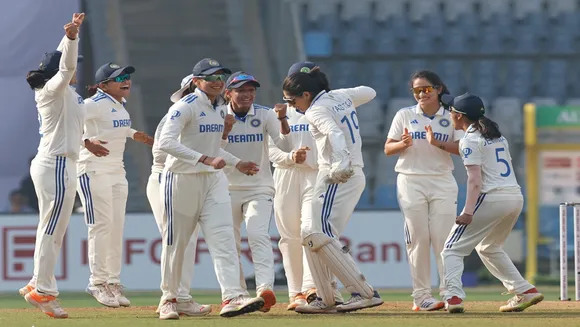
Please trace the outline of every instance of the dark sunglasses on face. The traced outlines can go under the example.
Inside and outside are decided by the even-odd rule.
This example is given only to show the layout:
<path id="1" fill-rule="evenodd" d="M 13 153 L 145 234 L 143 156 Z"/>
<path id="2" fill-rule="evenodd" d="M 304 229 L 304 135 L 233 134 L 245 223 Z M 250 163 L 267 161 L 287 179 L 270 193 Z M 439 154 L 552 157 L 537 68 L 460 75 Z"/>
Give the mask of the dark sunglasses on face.
<path id="1" fill-rule="evenodd" d="M 217 75 L 201 76 L 196 76 L 196 78 L 199 78 L 204 80 L 208 82 L 223 81 L 225 82 L 227 80 L 227 76 L 224 74 L 215 74 Z"/>
<path id="2" fill-rule="evenodd" d="M 296 98 L 294 97 L 283 97 L 283 100 L 290 105 L 293 106 L 296 104 Z"/>
<path id="3" fill-rule="evenodd" d="M 417 87 L 411 88 L 411 92 L 412 91 L 414 95 L 418 95 L 422 92 L 426 94 L 428 94 L 434 91 L 437 87 L 438 86 L 423 86 L 421 87 Z"/>
<path id="4" fill-rule="evenodd" d="M 119 76 L 118 76 L 114 78 L 108 80 L 108 81 L 112 81 L 120 83 L 121 82 L 123 82 L 127 80 L 131 80 L 131 78 L 130 74 L 124 74 Z"/>

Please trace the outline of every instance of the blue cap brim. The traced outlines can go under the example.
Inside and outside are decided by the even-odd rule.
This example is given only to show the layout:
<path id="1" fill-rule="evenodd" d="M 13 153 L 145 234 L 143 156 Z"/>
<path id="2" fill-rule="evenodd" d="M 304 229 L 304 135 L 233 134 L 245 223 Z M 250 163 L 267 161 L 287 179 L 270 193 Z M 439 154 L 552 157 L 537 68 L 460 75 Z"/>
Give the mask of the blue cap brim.
<path id="1" fill-rule="evenodd" d="M 251 83 L 255 85 L 256 87 L 260 87 L 260 83 L 255 80 L 243 80 L 245 81 L 240 81 L 234 84 L 228 85 L 227 88 L 230 89 L 238 88 L 247 83 Z"/>
<path id="2" fill-rule="evenodd" d="M 207 76 L 212 74 L 220 70 L 223 70 L 226 74 L 230 74 L 232 73 L 230 69 L 220 66 L 216 66 L 218 67 L 213 67 L 206 70 L 201 73 L 206 76 Z"/>
<path id="3" fill-rule="evenodd" d="M 132 74 L 137 70 L 132 66 L 127 66 L 119 69 L 112 73 L 108 78 L 115 78 L 121 75 L 123 72 L 127 74 Z"/>
<path id="4" fill-rule="evenodd" d="M 443 94 L 442 96 L 441 94 L 441 102 L 444 104 L 451 106 L 453 106 L 455 97 L 451 95 L 447 94 Z"/>

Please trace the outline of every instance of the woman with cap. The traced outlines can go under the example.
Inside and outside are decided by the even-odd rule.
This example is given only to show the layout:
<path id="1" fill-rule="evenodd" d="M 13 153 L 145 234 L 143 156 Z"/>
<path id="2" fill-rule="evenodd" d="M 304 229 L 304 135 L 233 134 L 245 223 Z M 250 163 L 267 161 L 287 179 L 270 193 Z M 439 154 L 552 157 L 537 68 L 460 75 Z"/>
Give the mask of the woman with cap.
<path id="1" fill-rule="evenodd" d="M 284 101 L 304 113 L 307 120 L 318 151 L 318 171 L 311 208 L 312 214 L 303 216 L 301 232 L 302 244 L 307 248 L 305 252 L 315 285 L 318 298 L 307 305 L 299 306 L 294 311 L 302 313 L 319 313 L 346 312 L 377 306 L 383 303 L 378 293 L 369 285 L 346 248 L 342 246 L 338 238 L 345 228 L 365 187 L 365 178 L 362 168 L 364 166 L 361 149 L 361 139 L 358 129 L 358 122 L 355 108 L 373 99 L 376 94 L 372 88 L 364 86 L 331 91 L 325 74 L 316 67 L 307 72 L 298 72 L 286 78 L 283 84 Z M 336 283 L 333 282 L 332 275 L 336 276 L 351 294 L 351 299 L 339 305 L 335 302 Z"/>
<path id="2" fill-rule="evenodd" d="M 228 178 L 237 249 L 241 254 L 241 237 L 240 232 L 241 224 L 245 222 L 249 246 L 251 251 L 255 274 L 257 295 L 263 298 L 265 303 L 261 311 L 268 312 L 277 301 L 273 290 L 275 276 L 273 251 L 269 230 L 273 207 L 274 185 L 271 169 L 262 169 L 255 176 L 250 176 L 229 168 L 225 171 Z M 277 106 L 274 110 L 254 103 L 256 91 L 260 84 L 254 77 L 241 71 L 233 74 L 227 80 L 225 93 L 228 103 L 224 110 L 235 118 L 235 124 L 223 132 L 223 149 L 242 159 L 258 163 L 262 167 L 269 167 L 268 146 L 269 139 L 285 150 L 290 151 L 288 143 L 283 136 L 290 132 L 286 114 L 286 108 L 282 105 Z M 245 282 L 242 272 L 240 278 L 245 287 Z"/>
<path id="3" fill-rule="evenodd" d="M 432 296 L 430 260 L 432 247 L 434 252 L 440 279 L 440 297 L 444 297 L 445 291 L 442 260 L 440 254 L 444 247 L 445 239 L 452 227 L 457 211 L 457 199 L 458 187 L 452 172 L 454 167 L 451 154 L 458 154 L 459 139 L 463 136 L 463 132 L 454 130 L 450 121 L 450 112 L 441 102 L 441 96 L 449 92 L 439 76 L 434 72 L 425 70 L 413 74 L 409 83 L 417 105 L 401 109 L 396 114 L 391 124 L 383 152 L 388 156 L 399 155 L 395 170 L 398 174 L 397 179 L 397 195 L 400 208 L 404 216 L 404 233 L 413 287 L 413 311 L 433 311 L 443 309 L 445 305 L 443 300 L 436 299 Z"/>
<path id="4" fill-rule="evenodd" d="M 190 287 L 193 276 L 196 254 L 196 250 L 199 226 L 197 226 L 184 252 L 185 261 L 184 261 L 181 279 L 178 292 L 176 308 L 179 315 L 196 316 L 205 315 L 211 312 L 211 306 L 200 304 L 193 300 L 190 294 Z M 153 159 L 152 172 L 148 180 L 146 192 L 156 222 L 161 235 L 163 235 L 163 205 L 161 201 L 160 187 L 161 179 L 165 163 L 168 154 L 160 150 L 159 145 L 159 136 L 168 116 L 166 114 L 161 120 L 156 129 L 152 151 Z M 195 87 L 192 82 L 193 75 L 191 74 L 182 79 L 181 88 L 172 95 L 169 99 L 174 103 L 194 91 Z M 159 313 L 162 302 L 156 309 L 156 313 Z"/>
<path id="5" fill-rule="evenodd" d="M 460 152 L 468 175 L 465 207 L 455 220 L 455 224 L 450 232 L 441 255 L 444 262 L 444 278 L 447 290 L 446 299 L 446 307 L 450 313 L 462 313 L 464 309 L 462 302 L 466 295 L 462 288 L 461 278 L 463 271 L 463 259 L 475 249 L 490 273 L 502 282 L 508 292 L 516 295 L 499 308 L 501 312 L 519 312 L 542 301 L 544 297 L 536 288 L 523 278 L 503 249 L 504 244 L 517 220 L 521 212 L 524 200 L 514 172 L 507 140 L 502 135 L 497 124 L 485 116 L 485 108 L 482 100 L 474 95 L 467 93 L 457 97 L 446 95 L 441 98 L 443 102 L 451 107 L 451 119 L 455 129 L 464 131 L 465 135 L 459 142 Z"/>
<path id="6" fill-rule="evenodd" d="M 239 257 L 232 254 L 237 252 L 235 243 L 231 203 L 228 194 L 228 183 L 222 167 L 231 166 L 248 175 L 255 175 L 259 170 L 255 163 L 243 161 L 222 149 L 221 140 L 224 129 L 225 108 L 217 101 L 221 98 L 226 77 L 231 71 L 214 59 L 204 58 L 193 67 L 193 83 L 196 88 L 192 93 L 182 98 L 169 109 L 168 116 L 159 136 L 159 149 L 168 154 L 165 164 L 160 190 L 165 209 L 163 215 L 163 242 L 161 260 L 161 270 L 162 276 L 161 289 L 163 293 L 161 300 L 159 319 L 179 319 L 176 305 L 183 268 L 184 253 L 198 224 L 202 230 L 214 264 L 216 275 L 222 291 L 222 308 L 220 315 L 224 317 L 230 317 L 256 311 L 263 307 L 264 301 L 261 297 L 250 298 L 247 291 L 241 286 Z"/>
<path id="7" fill-rule="evenodd" d="M 38 70 L 28 72 L 26 80 L 35 93 L 35 97 L 38 113 L 40 140 L 37 154 L 31 162 L 30 172 L 39 202 L 39 217 L 34 256 L 34 276 L 27 285 L 18 291 L 31 304 L 37 307 L 46 314 L 55 318 L 68 318 L 67 312 L 61 308 L 57 298 L 59 293 L 54 275 L 54 271 L 73 208 L 76 193 L 75 189 L 76 164 L 80 150 L 85 115 L 82 97 L 77 94 L 72 85 L 76 84 L 76 75 L 77 61 L 83 58 L 78 56 L 79 30 L 85 18 L 85 13 L 74 13 L 71 22 L 64 26 L 65 34 L 57 50 L 45 54 Z M 99 144 L 86 143 L 89 149 L 106 156 L 106 150 Z"/>
<path id="8" fill-rule="evenodd" d="M 85 149 L 81 150 L 77 166 L 78 183 L 77 188 L 84 210 L 85 219 L 88 229 L 88 253 L 90 276 L 86 291 L 100 303 L 108 307 L 130 306 L 130 302 L 124 294 L 120 279 L 122 261 L 123 235 L 128 188 L 123 159 L 126 141 L 128 137 L 151 146 L 154 140 L 145 133 L 132 129 L 130 116 L 125 108 L 126 100 L 130 93 L 131 83 L 131 75 L 136 70 L 131 66 L 122 67 L 113 63 L 108 63 L 101 66 L 95 74 L 96 85 L 89 87 L 89 92 L 96 92 L 93 96 L 85 100 L 86 114 L 84 140 L 100 140 L 108 145 L 109 155 L 105 157 L 93 154 Z"/>

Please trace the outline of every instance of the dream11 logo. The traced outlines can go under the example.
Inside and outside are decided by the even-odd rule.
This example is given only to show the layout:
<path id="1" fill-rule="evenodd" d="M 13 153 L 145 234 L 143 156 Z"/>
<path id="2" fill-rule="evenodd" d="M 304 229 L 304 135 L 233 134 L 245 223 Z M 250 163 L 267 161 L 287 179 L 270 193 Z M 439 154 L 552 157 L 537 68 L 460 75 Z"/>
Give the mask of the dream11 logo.
<path id="1" fill-rule="evenodd" d="M 30 226 L 22 227 L 12 226 L 6 226 L 2 228 L 2 280 L 7 281 L 28 281 L 32 277 L 36 234 L 36 227 Z M 60 265 L 57 265 L 55 272 L 55 278 L 58 280 L 65 280 L 67 277 L 66 251 L 67 251 L 66 237 L 64 237 L 62 246 L 60 256 L 59 254 Z"/>

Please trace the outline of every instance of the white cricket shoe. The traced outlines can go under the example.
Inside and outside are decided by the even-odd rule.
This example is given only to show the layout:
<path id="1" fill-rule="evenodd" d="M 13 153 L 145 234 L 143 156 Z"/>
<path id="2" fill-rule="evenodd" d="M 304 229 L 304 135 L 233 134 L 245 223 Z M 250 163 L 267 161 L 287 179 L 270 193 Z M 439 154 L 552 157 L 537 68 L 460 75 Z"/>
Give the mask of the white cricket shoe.
<path id="1" fill-rule="evenodd" d="M 115 296 L 106 284 L 92 285 L 89 284 L 86 289 L 86 292 L 91 295 L 101 304 L 105 306 L 116 308 L 120 307 L 119 303 Z"/>
<path id="2" fill-rule="evenodd" d="M 203 305 L 196 302 L 192 300 L 185 302 L 177 302 L 177 311 L 179 315 L 194 316 L 201 316 L 209 314 L 212 310 L 211 305 Z"/>
<path id="3" fill-rule="evenodd" d="M 260 310 L 264 305 L 264 301 L 261 297 L 251 298 L 244 295 L 237 296 L 238 297 L 224 301 L 222 304 L 222 309 L 220 312 L 220 316 L 225 317 L 232 317 L 253 312 Z"/>
<path id="4" fill-rule="evenodd" d="M 445 303 L 446 302 L 437 300 L 431 296 L 424 298 L 418 303 L 414 301 L 412 309 L 414 311 L 434 311 L 442 309 L 445 307 Z"/>
<path id="5" fill-rule="evenodd" d="M 120 306 L 125 307 L 129 307 L 131 303 L 128 299 L 124 294 L 124 289 L 122 285 L 120 284 L 109 284 L 108 286 L 114 296 L 118 302 Z"/>
<path id="6" fill-rule="evenodd" d="M 307 305 L 306 296 L 302 293 L 297 294 L 297 295 L 290 297 L 289 305 L 287 306 L 287 310 L 292 311 L 293 311 L 299 306 Z"/>
<path id="7" fill-rule="evenodd" d="M 60 305 L 56 297 L 49 295 L 40 293 L 34 290 L 24 296 L 25 300 L 30 304 L 36 307 L 49 316 L 55 318 L 68 318 L 68 314 Z"/>
<path id="8" fill-rule="evenodd" d="M 325 303 L 319 298 L 318 298 L 305 305 L 297 306 L 294 311 L 303 314 L 329 314 L 337 313 L 337 306 L 335 305 L 329 306 Z"/>
<path id="9" fill-rule="evenodd" d="M 365 299 L 358 293 L 352 293 L 350 299 L 343 304 L 337 305 L 337 312 L 348 312 L 355 311 L 363 309 L 370 308 L 382 305 L 384 302 L 381 298 L 377 291 L 374 291 L 373 297 L 369 299 Z"/>
<path id="10" fill-rule="evenodd" d="M 166 301 L 161 305 L 159 315 L 159 320 L 179 319 L 179 314 L 177 311 L 177 305 L 175 301 L 175 300 L 171 301 Z"/>
<path id="11" fill-rule="evenodd" d="M 499 312 L 519 312 L 523 311 L 529 307 L 537 304 L 544 300 L 544 294 L 540 293 L 534 288 L 522 294 L 517 294 L 513 297 L 507 301 L 507 304 L 500 307 Z"/>
<path id="12" fill-rule="evenodd" d="M 33 285 L 29 284 L 27 284 L 27 285 L 19 289 L 19 294 L 24 297 L 27 294 L 33 291 L 36 288 Z"/>

